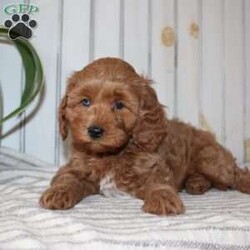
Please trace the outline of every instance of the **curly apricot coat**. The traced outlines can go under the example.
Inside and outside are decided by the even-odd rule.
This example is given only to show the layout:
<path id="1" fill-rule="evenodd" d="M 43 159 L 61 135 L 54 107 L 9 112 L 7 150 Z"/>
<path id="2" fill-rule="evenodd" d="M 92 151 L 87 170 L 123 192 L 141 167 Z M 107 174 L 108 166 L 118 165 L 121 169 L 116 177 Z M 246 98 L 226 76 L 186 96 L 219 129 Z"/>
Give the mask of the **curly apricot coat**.
<path id="1" fill-rule="evenodd" d="M 51 186 L 43 194 L 40 200 L 41 207 L 52 209 L 69 209 L 86 196 L 100 192 L 104 194 L 111 193 L 115 190 L 121 193 L 127 193 L 144 200 L 143 210 L 148 213 L 161 214 L 179 214 L 185 211 L 183 203 L 178 192 L 184 188 L 190 194 L 201 194 L 213 187 L 223 190 L 230 188 L 250 194 L 250 174 L 248 170 L 238 168 L 231 153 L 215 141 L 213 134 L 195 128 L 177 120 L 170 120 L 165 117 L 162 105 L 158 102 L 156 94 L 150 85 L 151 81 L 137 74 L 132 66 L 120 59 L 114 58 L 104 58 L 95 61 L 71 77 L 64 97 L 61 103 L 59 113 L 60 130 L 62 137 L 66 138 L 69 130 L 72 135 L 72 151 L 71 158 L 68 164 L 60 169 L 51 182 Z"/>

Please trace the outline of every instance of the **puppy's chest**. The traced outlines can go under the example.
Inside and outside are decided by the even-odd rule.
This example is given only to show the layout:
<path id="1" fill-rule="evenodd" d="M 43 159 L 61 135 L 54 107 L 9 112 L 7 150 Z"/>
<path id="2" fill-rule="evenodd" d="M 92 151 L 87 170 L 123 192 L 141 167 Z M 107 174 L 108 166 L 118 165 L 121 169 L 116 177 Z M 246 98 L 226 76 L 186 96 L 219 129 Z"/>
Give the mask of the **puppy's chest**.
<path id="1" fill-rule="evenodd" d="M 119 190 L 116 184 L 114 176 L 112 173 L 108 172 L 100 181 L 100 194 L 101 194 L 106 197 L 111 197 L 120 196 L 129 195 L 126 192 Z"/>

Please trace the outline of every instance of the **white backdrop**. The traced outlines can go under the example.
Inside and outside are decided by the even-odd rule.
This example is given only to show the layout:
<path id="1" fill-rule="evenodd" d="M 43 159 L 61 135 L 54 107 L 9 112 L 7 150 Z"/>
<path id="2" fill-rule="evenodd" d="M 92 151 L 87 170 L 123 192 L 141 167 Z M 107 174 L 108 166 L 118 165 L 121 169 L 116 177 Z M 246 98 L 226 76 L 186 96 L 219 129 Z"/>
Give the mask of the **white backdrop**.
<path id="1" fill-rule="evenodd" d="M 162 103 L 168 106 L 167 112 L 169 117 L 178 117 L 197 126 L 215 133 L 219 141 L 232 150 L 239 162 L 250 161 L 250 0 L 244 0 L 73 0 L 34 0 L 25 2 L 36 4 L 40 9 L 39 13 L 31 15 L 38 23 L 31 41 L 40 55 L 44 66 L 46 82 L 46 87 L 43 97 L 31 106 L 23 115 L 4 124 L 1 145 L 13 148 L 19 151 L 34 155 L 48 162 L 59 164 L 65 162 L 65 147 L 59 139 L 56 115 L 58 105 L 65 88 L 67 77 L 75 70 L 81 69 L 89 62 L 96 58 L 108 56 L 114 56 L 123 58 L 136 67 L 138 71 L 151 77 L 155 82 L 154 86 Z M 0 43 L 0 80 L 4 94 L 4 108 L 5 114 L 18 104 L 20 100 L 21 87 L 24 82 L 20 56 L 12 46 Z M 16 0 L 0 0 L 0 24 L 10 17 L 2 11 L 5 5 L 19 2 Z M 21 125 L 16 124 L 21 121 Z"/>

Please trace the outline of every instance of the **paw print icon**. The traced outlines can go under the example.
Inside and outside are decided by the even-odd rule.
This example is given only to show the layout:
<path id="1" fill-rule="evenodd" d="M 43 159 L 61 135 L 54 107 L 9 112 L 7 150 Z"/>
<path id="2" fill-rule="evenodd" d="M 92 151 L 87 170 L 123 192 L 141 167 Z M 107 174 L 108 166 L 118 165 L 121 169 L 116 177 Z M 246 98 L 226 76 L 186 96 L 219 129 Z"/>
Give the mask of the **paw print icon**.
<path id="1" fill-rule="evenodd" d="M 26 39 L 30 39 L 32 36 L 32 29 L 36 27 L 37 26 L 37 22 L 34 20 L 30 20 L 30 18 L 28 14 L 24 14 L 21 16 L 17 15 L 19 14 L 14 14 L 11 18 L 11 20 L 9 20 L 9 19 L 4 22 L 4 26 L 10 29 L 8 34 L 10 39 L 14 40 L 19 37 L 22 37 Z"/>

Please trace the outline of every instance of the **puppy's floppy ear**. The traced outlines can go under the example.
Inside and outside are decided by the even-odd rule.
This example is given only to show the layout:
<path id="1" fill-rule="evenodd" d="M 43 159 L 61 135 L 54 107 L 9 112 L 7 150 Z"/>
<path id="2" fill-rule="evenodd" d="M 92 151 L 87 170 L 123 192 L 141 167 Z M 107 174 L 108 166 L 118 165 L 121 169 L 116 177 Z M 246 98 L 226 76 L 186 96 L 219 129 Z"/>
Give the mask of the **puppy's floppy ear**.
<path id="1" fill-rule="evenodd" d="M 141 83 L 137 85 L 139 97 L 140 101 L 139 114 L 138 120 L 134 130 L 133 137 L 135 145 L 141 149 L 145 150 L 148 152 L 152 152 L 156 150 L 164 136 L 166 135 L 166 120 L 164 110 L 162 106 L 158 101 L 156 93 L 154 89 L 150 86 L 151 82 L 148 80 L 141 77 Z"/>
<path id="2" fill-rule="evenodd" d="M 60 133 L 61 135 L 63 140 L 66 139 L 66 138 L 68 134 L 68 126 L 66 116 L 67 97 L 66 95 L 62 98 L 59 108 L 59 127 Z"/>
<path id="3" fill-rule="evenodd" d="M 77 71 L 73 73 L 73 74 L 68 80 L 68 84 L 66 89 L 66 93 L 64 97 L 62 99 L 59 108 L 59 129 L 61 136 L 63 140 L 66 139 L 66 138 L 68 134 L 68 122 L 66 116 L 66 109 L 68 102 L 68 95 L 66 94 L 70 93 L 68 92 L 75 88 L 76 85 L 79 78 L 81 78 L 82 71 Z"/>

